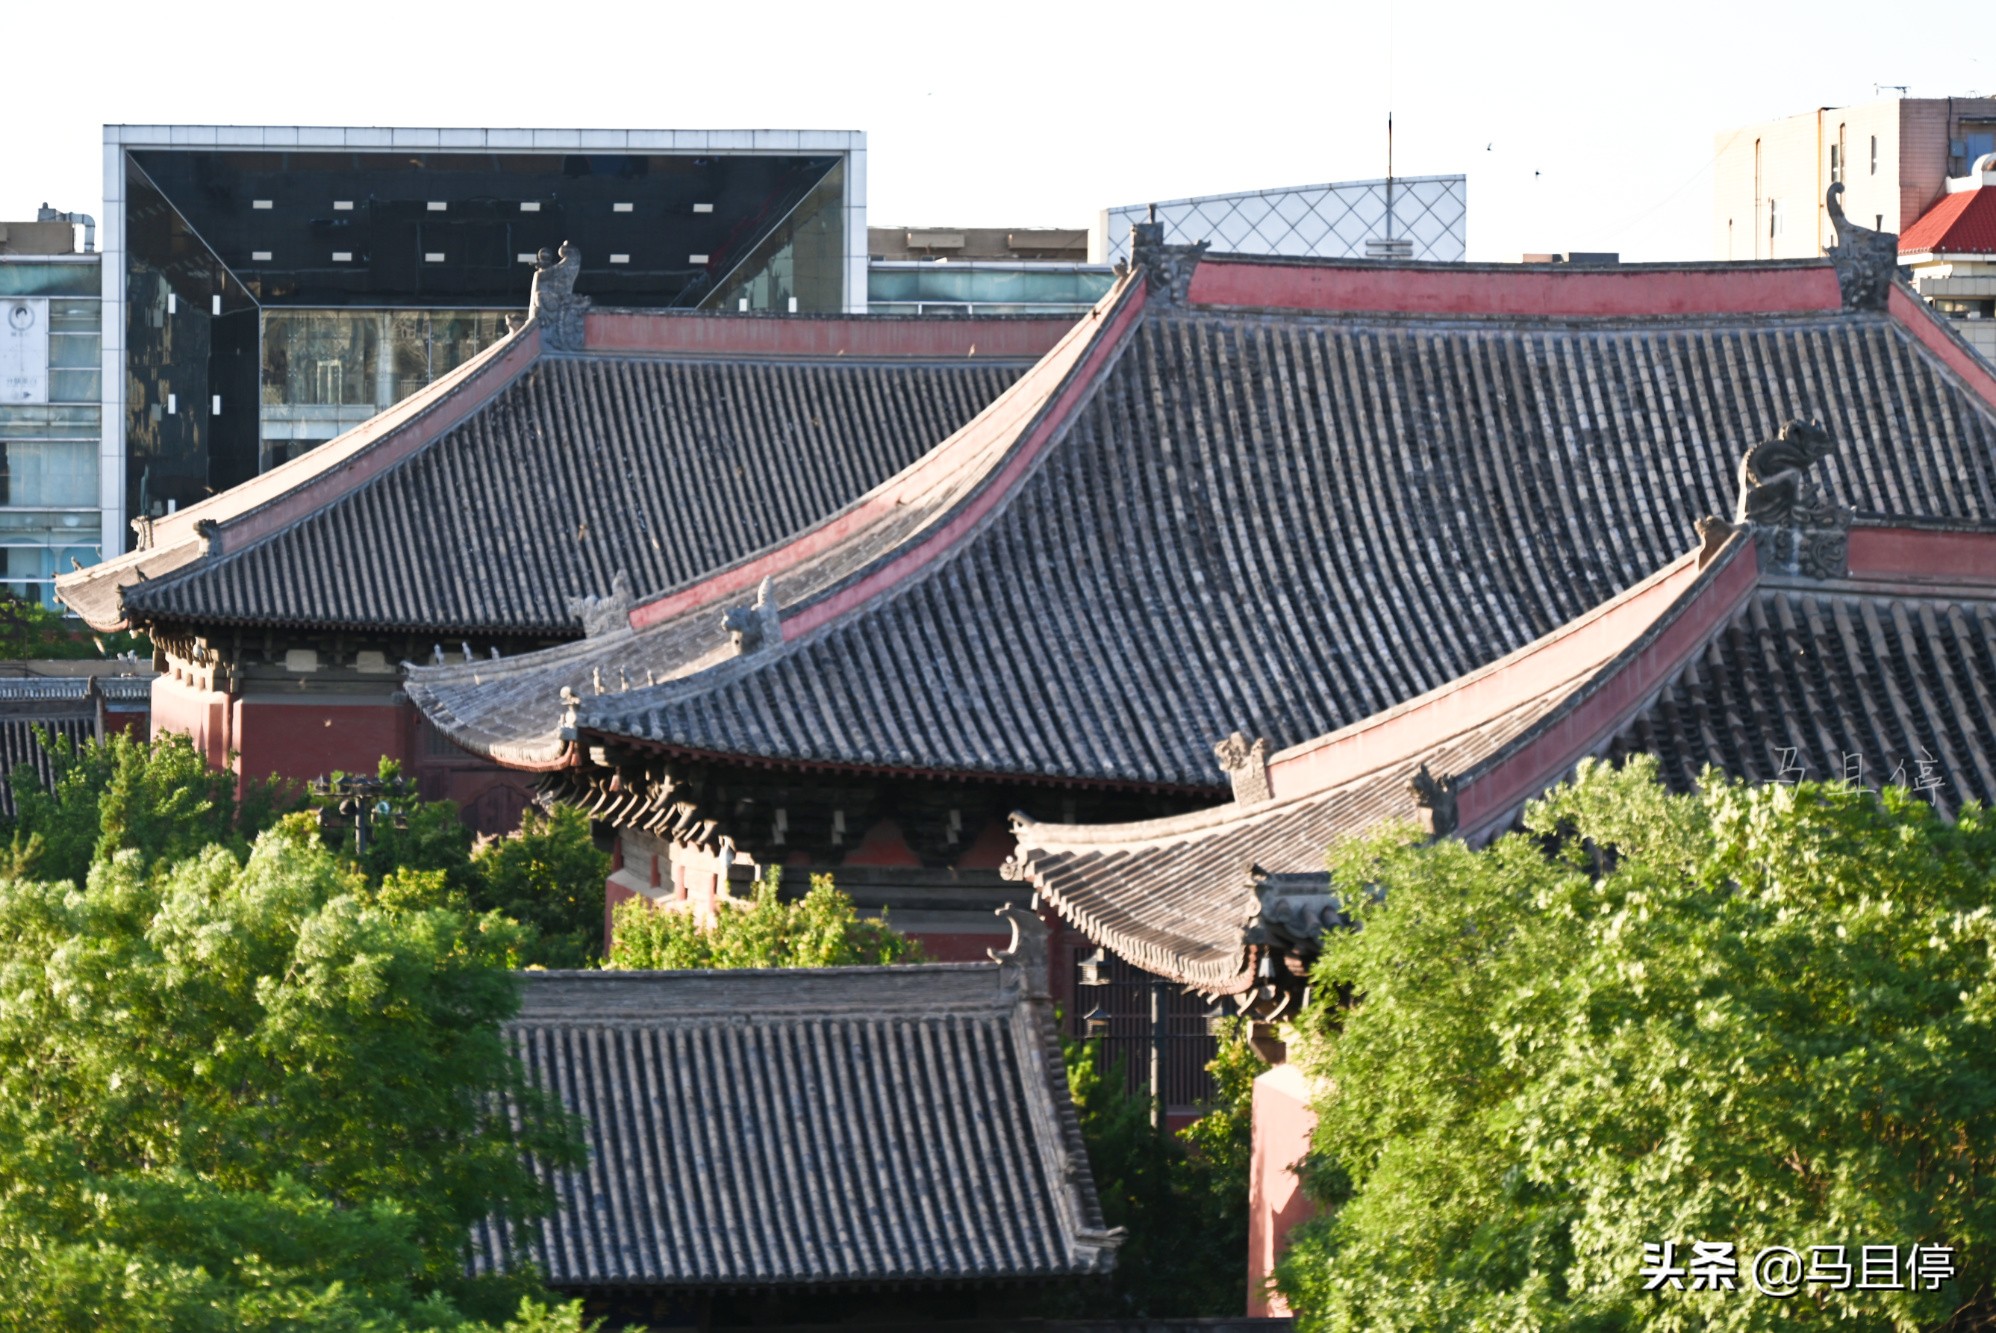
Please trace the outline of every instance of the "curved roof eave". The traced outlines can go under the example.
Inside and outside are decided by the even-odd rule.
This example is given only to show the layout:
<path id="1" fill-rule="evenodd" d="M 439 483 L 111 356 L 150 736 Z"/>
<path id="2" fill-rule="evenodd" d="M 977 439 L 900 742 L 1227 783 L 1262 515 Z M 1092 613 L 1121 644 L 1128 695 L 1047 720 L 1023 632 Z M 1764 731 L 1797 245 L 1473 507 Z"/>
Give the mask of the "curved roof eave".
<path id="1" fill-rule="evenodd" d="M 720 624 L 722 611 L 769 587 L 779 639 L 777 653 L 870 603 L 945 557 L 998 507 L 1065 427 L 1091 376 L 1100 372 L 1135 324 L 1147 293 L 1143 282 L 1126 277 L 1046 355 L 975 418 L 904 471 L 803 533 L 679 588 L 634 604 L 627 613 L 631 630 L 487 664 L 416 667 L 409 674 L 410 699 L 454 742 L 509 764 L 532 757 L 532 766 L 551 765 L 555 701 L 564 687 L 598 698 L 606 669 L 620 674 L 617 691 L 691 689 L 768 665 L 771 653 L 735 655 Z M 520 708 L 528 699 L 536 706 L 531 718 Z"/>
<path id="2" fill-rule="evenodd" d="M 307 512 L 352 491 L 437 438 L 511 383 L 541 354 L 539 321 L 532 321 L 417 393 L 343 434 L 236 487 L 151 522 L 151 542 L 143 548 L 57 578 L 56 595 L 99 631 L 124 629 L 131 623 L 125 605 L 146 582 L 184 573 L 204 559 L 238 548 L 278 531 Z"/>

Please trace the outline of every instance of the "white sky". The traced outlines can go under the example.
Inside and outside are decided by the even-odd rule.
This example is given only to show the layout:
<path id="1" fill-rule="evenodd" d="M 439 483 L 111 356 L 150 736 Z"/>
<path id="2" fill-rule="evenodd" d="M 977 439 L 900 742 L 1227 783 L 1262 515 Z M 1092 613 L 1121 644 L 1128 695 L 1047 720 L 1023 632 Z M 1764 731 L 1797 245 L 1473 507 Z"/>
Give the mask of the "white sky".
<path id="1" fill-rule="evenodd" d="M 1990 11 L 1970 0 L 1614 3 L 1412 3 L 1264 4 L 906 5 L 598 3 L 526 7 L 349 0 L 344 5 L 152 3 L 18 4 L 0 25 L 7 95 L 0 131 L 0 218 L 31 218 L 37 204 L 101 214 L 103 122 L 860 129 L 869 133 L 869 212 L 873 225 L 1086 226 L 1104 205 L 1383 175 L 1386 104 L 1393 104 L 1399 175 L 1468 173 L 1470 258 L 1514 260 L 1524 251 L 1616 250 L 1633 260 L 1708 258 L 1715 134 L 1752 120 L 1875 99 L 1874 84 L 1908 84 L 1916 97 L 1996 91 L 1996 48 L 1976 49 Z"/>

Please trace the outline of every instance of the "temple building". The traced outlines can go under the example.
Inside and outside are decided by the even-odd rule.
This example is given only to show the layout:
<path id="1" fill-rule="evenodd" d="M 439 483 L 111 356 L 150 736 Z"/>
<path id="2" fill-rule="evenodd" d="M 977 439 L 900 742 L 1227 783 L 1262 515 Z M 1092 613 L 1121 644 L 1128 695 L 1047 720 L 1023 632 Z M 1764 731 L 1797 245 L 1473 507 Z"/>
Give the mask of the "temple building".
<path id="1" fill-rule="evenodd" d="M 1105 1227 L 1066 1081 L 1046 981 L 1046 929 L 1030 911 L 1010 908 L 1011 944 L 980 963 L 780 970 L 521 973 L 522 1007 L 506 1033 L 529 1075 L 584 1121 L 588 1165 L 552 1176 L 558 1210 L 534 1230 L 492 1220 L 474 1233 L 472 1267 L 482 1272 L 534 1263 L 554 1291 L 585 1300 L 590 1317 L 660 1326 L 831 1325 L 853 1317 L 947 1327 L 956 1321 L 1040 1311 L 1047 1292 L 1101 1279 L 1112 1270 L 1122 1233 Z"/>
<path id="2" fill-rule="evenodd" d="M 1264 785 L 1250 797 L 1180 818 L 1119 825 L 1052 825 L 1019 818 L 1014 873 L 1087 937 L 1159 975 L 1261 1020 L 1293 1015 L 1307 996 L 1309 969 L 1345 919 L 1343 894 L 1324 868 L 1330 844 L 1395 818 L 1478 846 L 1515 827 L 1523 806 L 1572 773 L 1582 759 L 1653 755 L 1668 786 L 1688 792 L 1706 769 L 1749 782 L 1827 781 L 1855 794 L 1889 784 L 1907 787 L 1950 814 L 1967 802 L 1996 802 L 1996 524 L 1850 514 L 1806 480 L 1806 471 L 1788 473 L 1811 503 L 1780 502 L 1732 522 L 1707 520 L 1702 545 L 1593 611 L 1498 661 L 1398 707 L 1267 756 Z M 1308 1213 L 1289 1167 L 1309 1149 L 1308 1081 L 1281 1064 L 1257 1081 L 1250 1217 L 1250 1314 L 1281 1313 L 1262 1296 L 1285 1233 Z M 1260 1046 L 1281 1060 L 1279 1041 Z"/>
<path id="3" fill-rule="evenodd" d="M 424 715 L 453 742 L 527 773 L 619 830 L 612 894 L 675 901 L 710 899 L 764 864 L 835 870 L 866 906 L 886 906 L 944 956 L 970 957 L 1014 845 L 1007 814 L 1058 824 L 1147 822 L 1268 794 L 1270 756 L 1419 699 L 1599 610 L 1681 555 L 1699 518 L 1733 511 L 1742 454 L 1799 421 L 1835 444 L 1818 469 L 1842 506 L 1968 525 L 1996 520 L 1996 376 L 1895 276 L 1895 238 L 1842 221 L 1839 246 L 1825 259 L 1603 269 L 1282 259 L 1212 254 L 1143 227 L 1131 267 L 1088 317 L 979 416 L 876 491 L 785 540 L 648 599 L 580 642 L 513 658 L 416 668 L 407 688 Z M 1095 948 L 1085 925 L 1055 943 L 1055 992 L 1064 995 L 1077 951 Z M 1188 1000 L 1180 1064 L 1197 1068 L 1200 1001 Z M 1132 933 L 1115 943 L 1125 962 L 1163 970 Z"/>
<path id="4" fill-rule="evenodd" d="M 26 767 L 45 788 L 55 777 L 55 762 L 45 741 L 80 746 L 116 733 L 146 734 L 151 680 L 134 662 L 34 661 L 8 664 L 19 673 L 0 676 L 0 818 L 13 818 L 17 812 L 11 780 L 16 771 Z"/>
<path id="5" fill-rule="evenodd" d="M 143 628 L 157 647 L 153 729 L 190 733 L 216 765 L 233 765 L 242 776 L 308 778 L 336 769 L 371 772 L 383 755 L 402 761 L 426 797 L 456 799 L 483 830 L 510 830 L 526 797 L 525 784 L 423 727 L 401 694 L 402 664 L 508 656 L 582 637 L 591 609 L 680 584 L 811 525 L 895 474 L 985 407 L 1068 327 L 1068 319 L 919 320 L 592 310 L 561 340 L 539 319 L 362 426 L 222 494 L 139 524 L 140 549 L 60 578 L 58 594 L 95 629 Z"/>

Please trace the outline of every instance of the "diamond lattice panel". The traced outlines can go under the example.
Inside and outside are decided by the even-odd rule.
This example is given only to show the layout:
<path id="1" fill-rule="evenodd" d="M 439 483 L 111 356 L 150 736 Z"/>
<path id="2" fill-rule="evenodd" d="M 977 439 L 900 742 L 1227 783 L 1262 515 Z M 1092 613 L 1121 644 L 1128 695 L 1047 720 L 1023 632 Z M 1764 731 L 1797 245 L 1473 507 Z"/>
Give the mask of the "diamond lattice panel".
<path id="1" fill-rule="evenodd" d="M 1169 243 L 1192 243 L 1207 239 L 1216 252 L 1342 258 L 1364 258 L 1367 239 L 1388 236 L 1388 182 L 1380 179 L 1160 202 L 1155 206 Z M 1466 257 L 1466 178 L 1462 176 L 1395 178 L 1391 191 L 1391 235 L 1411 239 L 1413 259 L 1458 262 Z M 1128 258 L 1131 226 L 1146 216 L 1149 205 L 1130 205 L 1105 210 L 1108 262 Z"/>

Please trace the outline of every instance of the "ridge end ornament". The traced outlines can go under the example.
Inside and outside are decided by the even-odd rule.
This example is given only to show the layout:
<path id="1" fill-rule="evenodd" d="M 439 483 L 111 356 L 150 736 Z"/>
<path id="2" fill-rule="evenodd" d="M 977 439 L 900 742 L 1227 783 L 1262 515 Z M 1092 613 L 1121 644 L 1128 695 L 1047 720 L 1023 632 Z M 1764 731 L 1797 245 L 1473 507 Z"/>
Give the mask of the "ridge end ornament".
<path id="1" fill-rule="evenodd" d="M 1458 829 L 1459 817 L 1458 803 L 1459 779 L 1454 776 L 1436 776 L 1424 760 L 1407 784 L 1408 793 L 1414 798 L 1416 809 L 1416 822 L 1427 836 L 1438 839 L 1452 834 Z"/>
<path id="2" fill-rule="evenodd" d="M 1249 804 L 1269 800 L 1271 795 L 1267 764 L 1270 746 L 1265 736 L 1250 743 L 1243 732 L 1237 730 L 1214 745 L 1214 753 L 1221 769 L 1229 775 L 1234 801 L 1239 804 Z"/>
<path id="3" fill-rule="evenodd" d="M 722 628 L 728 632 L 737 655 L 746 655 L 779 645 L 782 641 L 780 614 L 773 588 L 773 578 L 765 577 L 758 586 L 754 601 L 727 609 L 722 616 Z"/>
<path id="4" fill-rule="evenodd" d="M 1775 439 L 1751 445 L 1741 458 L 1735 523 L 1751 525 L 1763 539 L 1763 547 L 1775 571 L 1821 579 L 1843 578 L 1847 573 L 1851 510 L 1836 503 L 1813 475 L 1814 469 L 1837 450 L 1836 442 L 1821 422 L 1793 419 L 1781 428 Z"/>
<path id="5" fill-rule="evenodd" d="M 568 613 L 582 622 L 585 638 L 596 638 L 629 628 L 629 613 L 635 601 L 626 571 L 618 570 L 613 576 L 609 593 L 604 595 L 587 595 L 568 598 L 565 603 Z"/>
<path id="6" fill-rule="evenodd" d="M 580 251 L 565 239 L 557 250 L 543 248 L 538 252 L 530 299 L 529 322 L 540 322 L 547 345 L 556 350 L 583 351 L 586 338 L 586 316 L 592 304 L 590 297 L 576 295 L 575 286 L 581 270 Z"/>
<path id="7" fill-rule="evenodd" d="M 1897 234 L 1866 228 L 1851 222 L 1844 213 L 1839 197 L 1846 188 L 1839 180 L 1829 186 L 1824 201 L 1837 236 L 1836 243 L 1824 251 L 1835 269 L 1844 311 L 1881 311 L 1886 308 L 1891 287 L 1900 275 Z"/>
<path id="8" fill-rule="evenodd" d="M 1189 304 L 1189 289 L 1195 270 L 1211 243 L 1203 240 L 1192 244 L 1165 244 L 1164 225 L 1156 219 L 1156 204 L 1151 204 L 1146 222 L 1132 224 L 1130 247 L 1130 268 L 1143 274 L 1151 291 L 1160 296 L 1166 305 L 1183 306 Z"/>

